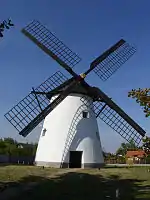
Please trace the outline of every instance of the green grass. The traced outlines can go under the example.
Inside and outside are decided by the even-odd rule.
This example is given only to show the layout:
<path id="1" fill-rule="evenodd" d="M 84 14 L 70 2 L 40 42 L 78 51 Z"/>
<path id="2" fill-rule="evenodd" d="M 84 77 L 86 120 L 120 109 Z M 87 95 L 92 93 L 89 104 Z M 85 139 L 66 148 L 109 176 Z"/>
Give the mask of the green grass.
<path id="1" fill-rule="evenodd" d="M 150 200 L 150 173 L 146 167 L 116 168 L 105 168 L 100 170 L 94 169 L 89 170 L 75 169 L 43 169 L 39 167 L 28 166 L 6 166 L 4 167 L 0 167 L 0 184 L 2 188 L 5 184 L 8 186 L 2 194 L 9 200 L 20 200 L 18 199 L 25 200 L 51 199 L 58 200 L 56 199 L 65 200 L 91 200 L 116 199 L 116 189 L 119 189 L 120 196 L 119 199 L 126 200 L 132 200 L 137 199 L 146 200 Z M 1 200 L 1 194 L 0 197 Z"/>
<path id="2" fill-rule="evenodd" d="M 59 169 L 51 168 L 45 168 L 44 170 L 40 167 L 29 166 L 25 166 L 21 165 L 23 166 L 16 165 L 12 166 L 13 165 L 10 165 L 6 166 L 0 166 L 0 181 L 2 182 L 6 182 L 10 181 L 11 182 L 15 182 L 20 180 L 24 178 L 29 176 L 33 176 L 34 178 L 34 176 L 47 177 L 48 175 L 56 173 L 56 172 L 60 170 Z"/>

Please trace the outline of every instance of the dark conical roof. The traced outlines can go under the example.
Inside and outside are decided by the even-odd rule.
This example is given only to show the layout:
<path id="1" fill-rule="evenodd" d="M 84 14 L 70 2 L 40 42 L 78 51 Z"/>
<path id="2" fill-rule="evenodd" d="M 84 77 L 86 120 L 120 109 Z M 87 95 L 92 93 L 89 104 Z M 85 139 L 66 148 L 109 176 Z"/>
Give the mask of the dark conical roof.
<path id="1" fill-rule="evenodd" d="M 95 96 L 97 88 L 95 87 L 90 86 L 86 87 L 86 90 L 85 87 L 80 84 L 77 84 L 70 92 L 70 94 L 74 93 L 75 94 L 80 94 L 88 96 L 92 98 L 93 98 L 94 102 L 96 99 L 97 94 L 96 96 Z M 63 91 L 69 86 L 72 81 L 73 78 L 70 79 L 59 86 L 53 90 L 47 93 L 47 95 L 46 95 L 49 100 L 50 98 L 51 100 L 52 96 L 59 94 Z"/>

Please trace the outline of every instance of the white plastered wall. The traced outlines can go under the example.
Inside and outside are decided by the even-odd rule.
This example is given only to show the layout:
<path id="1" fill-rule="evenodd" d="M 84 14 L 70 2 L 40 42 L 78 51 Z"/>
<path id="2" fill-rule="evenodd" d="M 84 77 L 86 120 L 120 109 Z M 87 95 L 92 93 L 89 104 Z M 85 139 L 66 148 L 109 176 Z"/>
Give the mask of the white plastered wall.
<path id="1" fill-rule="evenodd" d="M 39 140 L 35 161 L 37 165 L 49 165 L 49 166 L 53 163 L 58 163 L 58 166 L 62 161 L 69 164 L 69 153 L 65 153 L 68 151 L 83 151 L 82 158 L 82 164 L 89 163 L 102 163 L 104 162 L 103 158 L 97 122 L 95 115 L 93 111 L 89 106 L 93 102 L 89 97 L 85 106 L 82 100 L 81 102 L 81 97 L 84 98 L 84 96 L 77 94 L 71 94 L 64 99 L 45 119 L 42 131 Z M 83 118 L 82 111 L 88 111 L 88 118 Z M 43 132 L 44 128 L 46 131 L 43 137 Z M 55 98 L 54 96 L 52 100 Z"/>

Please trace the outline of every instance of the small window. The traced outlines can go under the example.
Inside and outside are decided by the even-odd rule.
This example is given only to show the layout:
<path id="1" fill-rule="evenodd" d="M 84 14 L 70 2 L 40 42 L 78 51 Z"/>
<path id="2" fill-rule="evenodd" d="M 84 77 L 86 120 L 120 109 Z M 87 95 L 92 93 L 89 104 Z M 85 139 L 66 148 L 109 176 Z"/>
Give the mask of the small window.
<path id="1" fill-rule="evenodd" d="M 89 112 L 85 111 L 83 111 L 82 114 L 83 118 L 89 118 Z"/>
<path id="2" fill-rule="evenodd" d="M 45 136 L 46 131 L 47 131 L 45 127 L 42 132 L 42 136 Z"/>

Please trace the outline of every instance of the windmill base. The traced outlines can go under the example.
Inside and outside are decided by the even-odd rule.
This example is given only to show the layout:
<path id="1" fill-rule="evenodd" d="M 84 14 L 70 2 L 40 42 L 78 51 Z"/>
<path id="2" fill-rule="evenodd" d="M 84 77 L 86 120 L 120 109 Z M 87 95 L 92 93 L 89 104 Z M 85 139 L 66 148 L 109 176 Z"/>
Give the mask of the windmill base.
<path id="1" fill-rule="evenodd" d="M 93 101 L 90 97 L 80 94 L 71 94 L 66 97 L 66 99 L 62 102 L 46 117 L 44 121 L 43 126 L 39 140 L 35 160 L 35 164 L 38 166 L 50 167 L 59 168 L 99 168 L 104 165 L 104 161 L 101 144 L 99 133 L 98 126 L 95 114 L 93 111 Z M 86 99 L 86 105 L 81 101 L 81 97 Z"/>
<path id="2" fill-rule="evenodd" d="M 42 166 L 47 167 L 60 168 L 61 164 L 62 163 L 56 162 L 45 162 L 39 161 L 34 164 L 37 166 Z M 101 168 L 105 166 L 105 164 L 103 163 L 83 163 L 82 165 L 81 163 L 81 168 Z M 69 163 L 63 163 L 62 168 L 69 168 Z"/>

